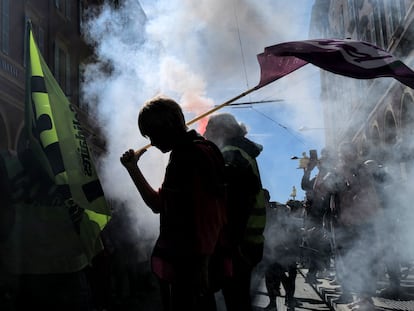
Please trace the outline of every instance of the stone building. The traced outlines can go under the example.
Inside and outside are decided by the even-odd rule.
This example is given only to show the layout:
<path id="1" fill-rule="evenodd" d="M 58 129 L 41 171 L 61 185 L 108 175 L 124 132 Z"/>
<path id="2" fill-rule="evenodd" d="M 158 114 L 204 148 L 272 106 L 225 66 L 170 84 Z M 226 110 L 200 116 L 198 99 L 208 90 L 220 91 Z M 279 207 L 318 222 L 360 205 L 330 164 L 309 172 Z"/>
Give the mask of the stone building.
<path id="1" fill-rule="evenodd" d="M 99 154 L 104 151 L 105 143 L 99 132 L 99 128 L 94 121 L 93 116 L 87 114 L 87 108 L 79 109 L 87 105 L 82 105 L 80 96 L 81 70 L 82 65 L 93 55 L 93 51 L 84 41 L 82 35 L 82 23 L 85 10 L 93 7 L 98 8 L 104 2 L 100 0 L 0 0 L 0 149 L 7 149 L 14 152 L 18 149 L 20 135 L 24 125 L 25 71 L 24 59 L 25 55 L 25 47 L 26 21 L 31 20 L 34 35 L 40 50 L 51 71 L 69 100 L 75 107 L 79 108 L 78 115 L 94 152 Z M 115 0 L 109 2 L 116 7 L 119 3 Z"/>
<path id="2" fill-rule="evenodd" d="M 414 90 L 391 78 L 381 78 L 370 80 L 361 80 L 344 77 L 327 72 L 321 72 L 321 100 L 323 105 L 326 134 L 326 146 L 335 148 L 341 141 L 350 140 L 356 143 L 361 157 L 374 159 L 382 163 L 387 162 L 393 163 L 395 174 L 404 179 L 407 177 L 407 171 L 412 162 L 412 150 L 414 138 Z M 310 29 L 310 38 L 330 38 L 359 40 L 369 42 L 389 52 L 401 60 L 412 69 L 414 68 L 414 1 L 407 0 L 315 0 Z"/>

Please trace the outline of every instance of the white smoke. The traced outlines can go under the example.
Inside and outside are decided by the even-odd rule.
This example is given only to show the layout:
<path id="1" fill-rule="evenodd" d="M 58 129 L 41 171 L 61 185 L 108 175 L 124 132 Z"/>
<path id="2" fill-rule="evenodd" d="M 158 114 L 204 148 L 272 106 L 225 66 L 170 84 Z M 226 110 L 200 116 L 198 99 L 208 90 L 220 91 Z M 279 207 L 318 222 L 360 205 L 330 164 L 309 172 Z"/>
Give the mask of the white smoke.
<path id="1" fill-rule="evenodd" d="M 137 149 L 149 143 L 138 133 L 137 116 L 140 106 L 148 99 L 159 93 L 171 96 L 183 105 L 187 120 L 210 109 L 215 104 L 219 104 L 259 83 L 260 69 L 255 56 L 262 52 L 264 47 L 285 41 L 307 39 L 309 22 L 309 18 L 310 0 L 293 1 L 287 6 L 285 1 L 264 0 L 259 2 L 252 0 L 223 1 L 219 0 L 177 0 L 141 1 L 143 12 L 138 0 L 126 0 L 116 9 L 107 4 L 98 10 L 88 12 L 84 30 L 85 36 L 95 49 L 95 58 L 84 68 L 82 92 L 83 98 L 101 126 L 107 143 L 107 150 L 101 162 L 100 173 L 107 196 L 125 203 L 127 209 L 134 212 L 134 226 L 139 239 L 152 239 L 158 233 L 158 218 L 146 207 L 126 171 L 119 162 L 120 155 L 129 148 Z M 283 98 L 288 105 L 271 112 L 268 117 L 279 120 L 288 118 L 290 129 L 297 129 L 301 126 L 322 127 L 320 111 L 315 108 L 319 96 L 315 92 L 319 75 L 317 69 L 304 69 L 280 80 L 277 84 L 268 86 L 249 96 L 252 101 L 274 98 Z M 158 188 L 162 181 L 167 157 L 151 147 L 138 163 L 154 188 Z M 272 170 L 278 170 L 274 163 L 269 163 L 270 170 L 263 175 L 267 188 L 283 189 L 283 174 L 278 181 Z M 265 161 L 282 152 L 268 149 L 269 155 L 264 157 Z M 291 174 L 301 174 L 294 164 Z M 284 195 L 287 200 L 291 188 L 289 184 Z M 240 121 L 244 121 L 245 115 L 240 114 Z M 269 160 L 277 164 L 278 158 Z M 266 141 L 257 141 L 266 146 Z M 282 145 L 278 148 L 290 148 Z"/>

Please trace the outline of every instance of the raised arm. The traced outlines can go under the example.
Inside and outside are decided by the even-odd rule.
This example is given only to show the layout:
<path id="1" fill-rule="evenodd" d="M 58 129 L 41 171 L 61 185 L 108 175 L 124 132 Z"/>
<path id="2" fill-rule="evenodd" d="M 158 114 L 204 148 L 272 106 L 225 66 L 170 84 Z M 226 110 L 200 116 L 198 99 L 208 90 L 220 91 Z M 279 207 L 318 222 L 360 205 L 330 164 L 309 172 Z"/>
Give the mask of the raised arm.
<path id="1" fill-rule="evenodd" d="M 153 189 L 144 176 L 139 168 L 137 163 L 140 158 L 146 151 L 146 149 L 142 149 L 136 153 L 134 150 L 130 149 L 123 154 L 120 160 L 123 165 L 127 170 L 144 201 L 148 206 L 155 213 L 159 213 L 161 209 L 161 199 L 159 193 Z"/>
<path id="2" fill-rule="evenodd" d="M 309 191 L 313 190 L 314 182 L 316 181 L 312 178 L 311 180 L 310 178 L 312 170 L 315 168 L 316 165 L 317 164 L 312 161 L 310 161 L 306 167 L 304 169 L 304 174 L 301 181 L 301 188 L 305 191 Z"/>

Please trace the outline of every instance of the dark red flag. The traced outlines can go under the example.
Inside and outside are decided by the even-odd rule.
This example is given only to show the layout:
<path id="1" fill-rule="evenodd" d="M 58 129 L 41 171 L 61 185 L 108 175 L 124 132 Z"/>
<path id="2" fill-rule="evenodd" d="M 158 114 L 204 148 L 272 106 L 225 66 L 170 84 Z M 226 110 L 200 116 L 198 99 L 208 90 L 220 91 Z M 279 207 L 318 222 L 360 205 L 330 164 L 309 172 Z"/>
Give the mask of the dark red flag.
<path id="1" fill-rule="evenodd" d="M 309 63 L 311 63 L 325 70 L 341 75 L 361 79 L 369 79 L 381 77 L 392 77 L 404 84 L 414 89 L 414 72 L 402 62 L 386 51 L 376 46 L 369 43 L 360 41 L 325 39 L 316 39 L 301 41 L 287 42 L 264 48 L 264 52 L 257 56 L 261 70 L 261 77 L 256 89 L 264 86 L 284 76 Z"/>

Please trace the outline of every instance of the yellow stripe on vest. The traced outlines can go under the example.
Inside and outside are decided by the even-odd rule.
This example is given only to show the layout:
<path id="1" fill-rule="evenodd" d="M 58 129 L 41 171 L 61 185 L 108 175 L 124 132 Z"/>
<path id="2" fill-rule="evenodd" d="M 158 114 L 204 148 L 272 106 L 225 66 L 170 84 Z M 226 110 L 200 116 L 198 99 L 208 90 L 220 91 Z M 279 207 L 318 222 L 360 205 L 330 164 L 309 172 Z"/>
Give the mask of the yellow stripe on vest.
<path id="1" fill-rule="evenodd" d="M 245 238 L 248 242 L 260 244 L 264 242 L 264 238 L 263 233 L 266 223 L 265 197 L 263 189 L 260 189 L 256 196 L 255 200 L 255 204 L 253 208 L 252 212 L 248 219 L 247 223 L 246 234 Z M 223 153 L 227 151 L 239 151 L 243 157 L 249 162 L 252 168 L 254 173 L 260 181 L 260 175 L 257 163 L 249 154 L 239 147 L 229 145 L 222 148 L 221 151 Z"/>

